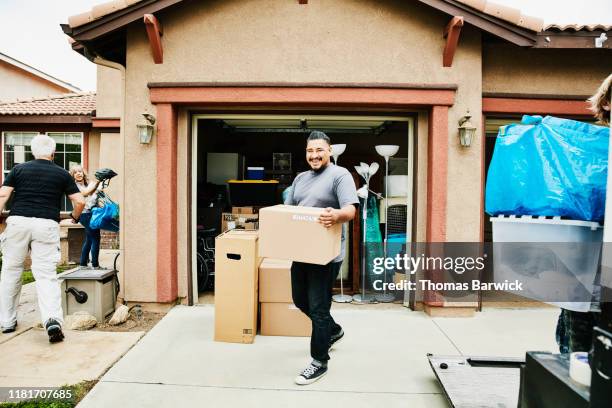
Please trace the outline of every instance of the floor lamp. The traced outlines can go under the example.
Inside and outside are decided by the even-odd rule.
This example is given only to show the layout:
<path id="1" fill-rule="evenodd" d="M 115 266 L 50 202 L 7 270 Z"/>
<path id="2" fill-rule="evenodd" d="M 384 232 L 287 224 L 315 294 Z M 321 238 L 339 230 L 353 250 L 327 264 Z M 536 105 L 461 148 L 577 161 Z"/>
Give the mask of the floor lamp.
<path id="1" fill-rule="evenodd" d="M 347 303 L 353 300 L 352 296 L 346 295 L 343 292 L 343 280 L 342 271 L 340 271 L 341 293 L 333 296 L 332 300 L 339 303 Z M 330 146 L 332 150 L 332 155 L 334 159 L 334 163 L 337 164 L 338 158 L 346 149 L 346 144 L 334 144 Z M 342 227 L 345 240 L 347 235 L 346 232 L 346 224 L 343 224 Z"/>
<path id="2" fill-rule="evenodd" d="M 383 249 L 385 259 L 387 256 L 388 226 L 388 184 L 389 158 L 397 153 L 399 149 L 399 145 L 376 145 L 375 148 L 378 154 L 384 157 L 386 166 L 385 179 L 385 228 L 384 245 Z M 380 302 L 387 303 L 391 302 L 395 300 L 395 296 L 387 292 L 387 271 L 385 267 L 384 276 L 384 292 L 376 295 L 376 299 Z"/>
<path id="3" fill-rule="evenodd" d="M 358 304 L 376 303 L 376 298 L 372 295 L 365 294 L 366 270 L 367 226 L 367 214 L 368 192 L 370 177 L 376 173 L 379 167 L 378 163 L 374 162 L 369 166 L 365 163 L 361 162 L 359 166 L 354 166 L 359 175 L 364 178 L 366 184 L 358 190 L 358 195 L 364 199 L 364 204 L 362 212 L 363 225 L 362 236 L 363 234 L 362 245 L 362 258 L 361 262 L 362 270 L 362 293 L 353 296 L 353 301 Z"/>

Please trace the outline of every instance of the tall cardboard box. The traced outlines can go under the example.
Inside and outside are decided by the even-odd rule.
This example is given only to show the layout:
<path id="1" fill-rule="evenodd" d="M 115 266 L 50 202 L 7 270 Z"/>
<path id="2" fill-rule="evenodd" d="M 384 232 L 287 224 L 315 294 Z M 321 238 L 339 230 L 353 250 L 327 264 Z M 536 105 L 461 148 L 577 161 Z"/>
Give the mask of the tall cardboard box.
<path id="1" fill-rule="evenodd" d="M 291 278 L 291 261 L 265 258 L 261 263 L 259 269 L 259 295 L 261 318 L 260 334 L 274 336 L 311 336 L 311 320 L 305 315 L 293 304 Z"/>
<path id="2" fill-rule="evenodd" d="M 258 236 L 256 231 L 231 230 L 218 236 L 215 241 L 215 332 L 214 337 L 215 341 L 242 343 L 252 343 L 257 332 L 258 269 L 260 261 L 257 255 Z"/>
<path id="3" fill-rule="evenodd" d="M 326 229 L 317 219 L 324 210 L 321 208 L 279 205 L 259 209 L 259 253 L 260 257 L 290 260 L 300 262 L 324 265 L 330 262 L 340 254 L 342 225 L 338 224 Z"/>

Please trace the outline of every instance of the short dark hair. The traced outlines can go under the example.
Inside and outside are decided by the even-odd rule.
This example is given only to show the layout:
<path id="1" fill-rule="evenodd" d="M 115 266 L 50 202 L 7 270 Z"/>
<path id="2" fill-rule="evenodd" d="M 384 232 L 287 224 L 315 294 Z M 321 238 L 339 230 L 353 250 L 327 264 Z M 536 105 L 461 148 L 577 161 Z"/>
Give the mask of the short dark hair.
<path id="1" fill-rule="evenodd" d="M 315 130 L 310 133 L 307 139 L 307 143 L 313 140 L 324 140 L 327 144 L 331 146 L 331 141 L 328 135 L 321 131 L 317 131 Z"/>

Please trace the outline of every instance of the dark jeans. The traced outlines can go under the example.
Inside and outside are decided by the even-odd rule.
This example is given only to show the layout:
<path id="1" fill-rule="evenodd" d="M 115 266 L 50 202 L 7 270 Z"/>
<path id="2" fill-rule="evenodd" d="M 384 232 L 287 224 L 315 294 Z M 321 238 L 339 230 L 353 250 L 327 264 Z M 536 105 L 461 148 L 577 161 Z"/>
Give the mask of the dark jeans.
<path id="1" fill-rule="evenodd" d="M 91 213 L 83 213 L 80 218 L 80 222 L 84 227 L 86 235 L 86 238 L 82 248 L 80 263 L 81 266 L 87 266 L 91 252 L 91 262 L 93 267 L 99 267 L 99 263 L 98 259 L 100 248 L 100 229 L 91 229 L 89 226 L 89 222 L 91 217 Z"/>
<path id="2" fill-rule="evenodd" d="M 312 358 L 322 362 L 329 361 L 328 353 L 331 336 L 340 332 L 341 328 L 334 320 L 330 313 L 332 298 L 332 288 L 340 270 L 341 262 L 332 263 L 321 265 L 293 262 L 291 269 L 292 293 L 294 304 L 305 314 L 309 317 L 312 323 L 312 332 L 310 346 L 310 350 Z"/>

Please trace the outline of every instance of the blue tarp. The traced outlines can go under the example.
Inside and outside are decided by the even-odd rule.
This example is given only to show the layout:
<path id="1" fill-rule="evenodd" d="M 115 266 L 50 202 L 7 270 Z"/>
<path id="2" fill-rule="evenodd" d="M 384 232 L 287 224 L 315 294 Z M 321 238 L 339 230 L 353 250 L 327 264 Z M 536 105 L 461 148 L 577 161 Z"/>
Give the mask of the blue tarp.
<path id="1" fill-rule="evenodd" d="M 485 207 L 487 213 L 491 215 L 520 215 L 559 216 L 575 220 L 602 221 L 604 217 L 608 159 L 609 128 L 561 118 L 524 115 L 521 124 L 513 124 L 500 128 L 486 182 Z"/>

